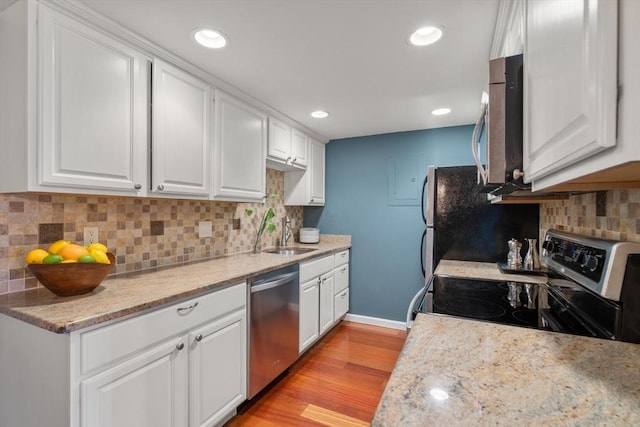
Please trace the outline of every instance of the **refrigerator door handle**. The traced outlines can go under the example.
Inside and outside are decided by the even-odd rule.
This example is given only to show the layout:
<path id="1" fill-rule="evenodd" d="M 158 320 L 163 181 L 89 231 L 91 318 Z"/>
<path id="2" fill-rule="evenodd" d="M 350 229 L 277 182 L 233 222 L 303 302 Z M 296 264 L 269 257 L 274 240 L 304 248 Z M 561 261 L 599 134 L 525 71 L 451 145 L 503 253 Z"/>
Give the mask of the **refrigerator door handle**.
<path id="1" fill-rule="evenodd" d="M 425 280 L 425 284 L 429 282 L 434 272 L 433 260 L 434 260 L 434 228 L 427 228 L 425 231 L 426 235 L 425 242 L 425 246 L 423 254 L 425 262 L 425 275 L 424 273 Z"/>
<path id="2" fill-rule="evenodd" d="M 426 214 L 426 227 L 429 228 L 434 226 L 435 199 L 435 195 L 436 175 L 435 177 L 436 168 L 433 166 L 429 166 L 427 169 L 427 175 L 425 179 L 425 183 L 427 184 Z"/>

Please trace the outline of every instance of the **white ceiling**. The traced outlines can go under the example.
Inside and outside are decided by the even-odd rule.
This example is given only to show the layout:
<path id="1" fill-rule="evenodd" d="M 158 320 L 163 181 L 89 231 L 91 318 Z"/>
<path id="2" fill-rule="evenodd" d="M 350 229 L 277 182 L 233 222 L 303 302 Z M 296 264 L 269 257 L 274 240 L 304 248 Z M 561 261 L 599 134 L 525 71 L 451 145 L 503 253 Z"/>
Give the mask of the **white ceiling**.
<path id="1" fill-rule="evenodd" d="M 487 80 L 489 54 L 498 8 L 497 0 L 80 0 L 86 5 L 252 96 L 329 139 L 467 124 L 474 122 L 479 108 L 481 92 Z M 230 43 L 224 50 L 209 50 L 196 45 L 191 39 L 191 31 L 198 27 L 210 27 L 220 30 L 229 37 Z M 405 41 L 409 32 L 426 24 L 437 24 L 445 27 L 444 37 L 437 44 L 421 48 L 410 46 Z M 452 114 L 441 117 L 431 116 L 430 110 L 444 106 L 451 108 Z M 322 120 L 310 118 L 309 112 L 322 108 L 332 114 Z"/>

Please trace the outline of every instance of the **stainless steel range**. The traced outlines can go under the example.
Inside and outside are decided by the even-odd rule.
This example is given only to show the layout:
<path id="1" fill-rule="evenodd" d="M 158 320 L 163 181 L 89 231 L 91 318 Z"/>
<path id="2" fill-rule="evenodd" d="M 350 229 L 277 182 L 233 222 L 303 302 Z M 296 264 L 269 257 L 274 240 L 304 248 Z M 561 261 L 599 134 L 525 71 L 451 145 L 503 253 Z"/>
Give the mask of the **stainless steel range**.
<path id="1" fill-rule="evenodd" d="M 419 311 L 443 314 L 594 337 L 640 343 L 640 244 L 592 238 L 551 230 L 545 236 L 541 259 L 549 267 L 547 283 L 506 282 L 435 275 L 427 285 L 427 292 Z"/>

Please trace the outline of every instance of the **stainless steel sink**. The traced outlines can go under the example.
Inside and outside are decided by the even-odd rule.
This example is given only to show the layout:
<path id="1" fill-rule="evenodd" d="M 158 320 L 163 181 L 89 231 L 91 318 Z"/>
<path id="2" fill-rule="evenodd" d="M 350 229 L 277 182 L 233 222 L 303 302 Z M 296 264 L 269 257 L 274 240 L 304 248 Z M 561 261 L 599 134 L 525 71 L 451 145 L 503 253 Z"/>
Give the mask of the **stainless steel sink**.
<path id="1" fill-rule="evenodd" d="M 308 253 L 318 249 L 312 248 L 290 247 L 280 247 L 278 248 L 270 249 L 263 252 L 275 254 L 292 256 L 293 255 L 298 255 Z"/>

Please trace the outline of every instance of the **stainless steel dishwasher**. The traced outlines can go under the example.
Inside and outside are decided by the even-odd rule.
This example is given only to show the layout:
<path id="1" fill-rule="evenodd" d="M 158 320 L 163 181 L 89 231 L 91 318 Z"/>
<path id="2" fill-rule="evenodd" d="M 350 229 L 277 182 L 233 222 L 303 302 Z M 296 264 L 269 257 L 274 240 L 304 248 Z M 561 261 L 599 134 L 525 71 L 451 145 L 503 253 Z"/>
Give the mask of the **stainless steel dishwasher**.
<path id="1" fill-rule="evenodd" d="M 249 303 L 250 322 L 249 326 L 248 399 L 252 398 L 274 379 L 283 372 L 299 357 L 299 266 L 295 265 L 281 269 L 250 279 L 248 290 L 250 296 Z"/>

